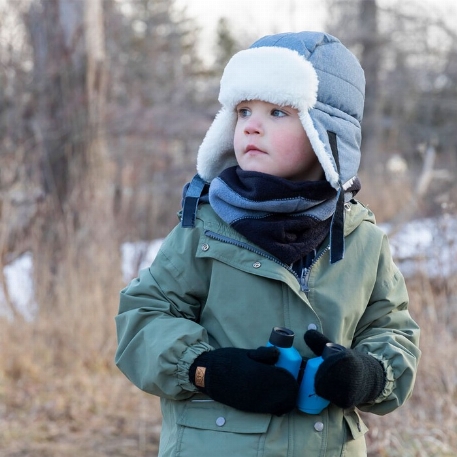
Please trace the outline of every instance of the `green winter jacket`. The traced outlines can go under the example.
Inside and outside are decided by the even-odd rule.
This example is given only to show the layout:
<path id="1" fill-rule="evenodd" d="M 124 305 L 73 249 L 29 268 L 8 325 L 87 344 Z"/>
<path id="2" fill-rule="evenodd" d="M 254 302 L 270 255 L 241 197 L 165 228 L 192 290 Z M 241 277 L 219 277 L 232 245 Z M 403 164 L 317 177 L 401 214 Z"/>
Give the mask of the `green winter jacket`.
<path id="1" fill-rule="evenodd" d="M 295 410 L 281 417 L 243 412 L 216 402 L 201 394 L 188 380 L 188 368 L 201 352 L 221 347 L 256 348 L 266 344 L 273 326 L 286 326 L 296 333 L 294 345 L 305 359 L 315 356 L 304 343 L 303 335 L 308 328 L 315 328 L 335 342 L 372 355 L 384 364 L 388 382 L 378 399 L 371 404 L 359 405 L 359 409 L 383 415 L 402 405 L 411 396 L 420 354 L 418 347 L 419 329 L 408 313 L 408 297 L 403 277 L 393 262 L 386 236 L 376 225 L 373 214 L 358 202 L 352 201 L 345 210 L 345 258 L 331 266 L 327 242 L 323 244 L 305 278 L 298 278 L 293 271 L 249 242 L 220 219 L 208 204 L 199 205 L 194 228 L 176 227 L 165 240 L 151 267 L 142 271 L 121 293 L 119 314 L 116 318 L 118 337 L 116 364 L 137 387 L 161 398 L 163 420 L 159 457 L 254 457 L 366 456 L 365 434 L 367 430 L 356 410 L 343 410 L 331 404 L 319 415 L 309 415 Z"/>

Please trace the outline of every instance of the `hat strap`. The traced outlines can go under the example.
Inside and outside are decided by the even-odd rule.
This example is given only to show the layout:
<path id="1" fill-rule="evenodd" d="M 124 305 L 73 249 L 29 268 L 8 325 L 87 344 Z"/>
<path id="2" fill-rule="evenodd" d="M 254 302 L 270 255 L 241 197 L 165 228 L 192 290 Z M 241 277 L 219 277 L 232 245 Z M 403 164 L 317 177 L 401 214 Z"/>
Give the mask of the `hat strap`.
<path id="1" fill-rule="evenodd" d="M 330 229 L 330 263 L 333 264 L 343 259 L 345 250 L 344 231 L 344 194 L 343 187 L 340 179 L 337 199 L 336 208 L 332 218 Z M 327 131 L 329 142 L 338 173 L 340 176 L 340 166 L 338 149 L 337 144 L 337 137 L 335 132 Z"/>
<path id="2" fill-rule="evenodd" d="M 181 226 L 187 228 L 191 228 L 195 226 L 195 219 L 199 201 L 204 194 L 208 192 L 209 184 L 201 178 L 199 174 L 196 174 L 190 183 L 186 184 L 183 190 L 182 211 L 181 222 Z"/>

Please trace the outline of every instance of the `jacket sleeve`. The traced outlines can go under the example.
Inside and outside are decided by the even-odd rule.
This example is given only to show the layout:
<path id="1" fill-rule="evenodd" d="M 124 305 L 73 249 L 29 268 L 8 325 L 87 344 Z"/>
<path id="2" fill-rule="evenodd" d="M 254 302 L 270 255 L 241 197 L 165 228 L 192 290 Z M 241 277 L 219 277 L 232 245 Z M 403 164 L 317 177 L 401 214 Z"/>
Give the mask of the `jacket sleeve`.
<path id="1" fill-rule="evenodd" d="M 381 415 L 388 413 L 399 407 L 411 396 L 415 381 L 417 369 L 421 353 L 418 346 L 420 333 L 419 327 L 410 315 L 408 308 L 409 300 L 404 278 L 392 260 L 387 238 L 384 234 L 382 242 L 376 280 L 367 309 L 358 324 L 355 336 L 353 340 L 353 348 L 372 355 L 383 364 L 386 375 L 386 386 L 373 404 L 361 405 L 359 409 Z"/>
<path id="2" fill-rule="evenodd" d="M 198 323 L 201 309 L 205 302 L 208 284 L 205 262 L 195 260 L 195 252 L 198 245 L 199 229 L 184 229 L 177 226 L 164 241 L 158 254 L 150 268 L 141 271 L 138 278 L 134 279 L 120 294 L 119 312 L 116 318 L 118 345 L 115 357 L 116 366 L 138 387 L 149 393 L 162 397 L 180 400 L 188 398 L 198 390 L 188 381 L 188 370 L 195 358 L 202 353 L 211 349 L 205 329 Z"/>

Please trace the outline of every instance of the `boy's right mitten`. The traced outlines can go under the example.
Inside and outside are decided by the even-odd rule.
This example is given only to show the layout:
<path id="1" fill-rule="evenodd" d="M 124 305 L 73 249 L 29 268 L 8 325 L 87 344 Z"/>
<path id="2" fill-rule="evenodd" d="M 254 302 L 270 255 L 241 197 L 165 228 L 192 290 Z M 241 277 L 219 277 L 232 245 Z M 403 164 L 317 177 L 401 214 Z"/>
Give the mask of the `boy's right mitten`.
<path id="1" fill-rule="evenodd" d="M 295 406 L 298 394 L 298 384 L 294 377 L 286 370 L 275 366 L 279 356 L 279 350 L 274 347 L 260 347 L 255 350 L 232 348 L 222 348 L 201 354 L 190 367 L 189 374 L 190 381 L 211 398 L 227 405 L 243 411 L 281 415 L 291 411 Z"/>

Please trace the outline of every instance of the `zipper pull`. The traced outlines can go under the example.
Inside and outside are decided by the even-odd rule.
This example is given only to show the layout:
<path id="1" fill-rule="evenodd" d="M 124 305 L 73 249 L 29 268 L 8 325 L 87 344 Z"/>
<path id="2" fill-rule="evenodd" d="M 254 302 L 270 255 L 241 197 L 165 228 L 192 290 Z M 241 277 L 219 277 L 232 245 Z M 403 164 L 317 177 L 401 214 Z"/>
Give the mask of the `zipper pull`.
<path id="1" fill-rule="evenodd" d="M 300 287 L 301 291 L 305 292 L 305 293 L 309 292 L 308 283 L 308 277 L 310 269 L 305 267 L 304 267 L 301 272 L 300 281 Z"/>

